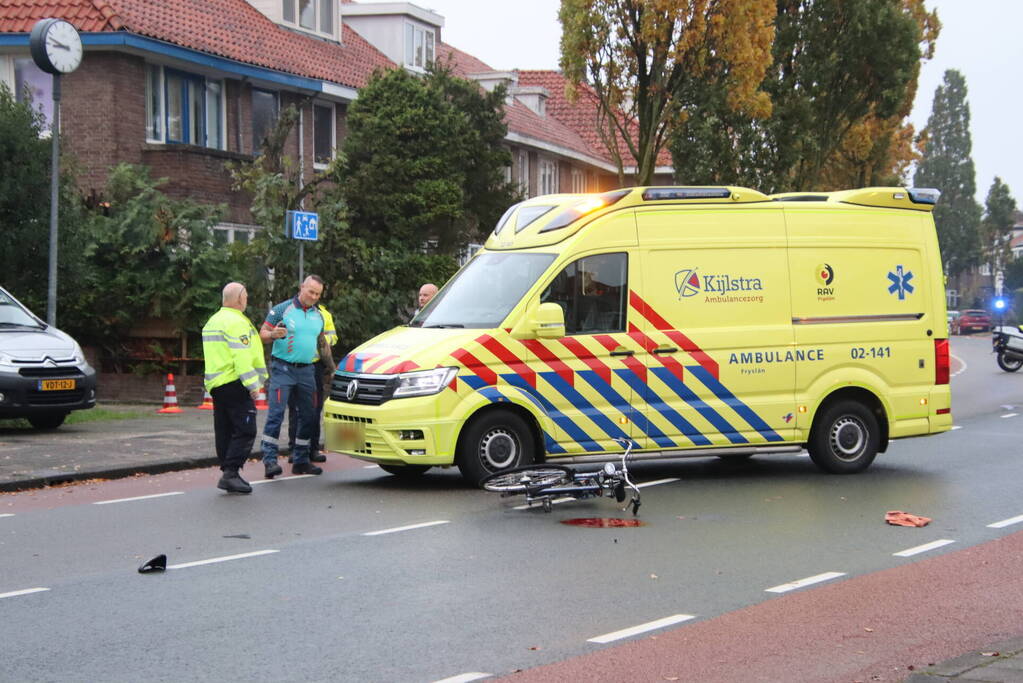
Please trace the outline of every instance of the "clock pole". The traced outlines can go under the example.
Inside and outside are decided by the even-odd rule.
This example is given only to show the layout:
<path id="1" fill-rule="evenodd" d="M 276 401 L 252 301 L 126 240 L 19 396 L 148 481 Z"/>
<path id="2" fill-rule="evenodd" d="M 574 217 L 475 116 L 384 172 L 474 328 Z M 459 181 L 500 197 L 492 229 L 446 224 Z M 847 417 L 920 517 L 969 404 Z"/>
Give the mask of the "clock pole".
<path id="1" fill-rule="evenodd" d="M 52 326 L 56 326 L 56 313 L 58 229 L 59 179 L 59 143 L 60 121 L 61 79 L 60 73 L 53 73 L 52 78 L 53 112 L 51 135 L 51 186 L 50 209 L 48 286 L 47 305 L 47 323 Z"/>

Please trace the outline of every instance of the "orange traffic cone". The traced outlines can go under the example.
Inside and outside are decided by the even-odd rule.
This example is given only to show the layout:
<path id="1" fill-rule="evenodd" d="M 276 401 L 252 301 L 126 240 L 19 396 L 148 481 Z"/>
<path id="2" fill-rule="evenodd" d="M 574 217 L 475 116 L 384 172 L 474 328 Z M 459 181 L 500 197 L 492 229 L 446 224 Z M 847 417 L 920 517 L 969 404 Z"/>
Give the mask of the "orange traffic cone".
<path id="1" fill-rule="evenodd" d="M 214 408 L 212 398 L 208 390 L 204 390 L 204 396 L 200 405 L 197 409 L 204 410 L 213 410 Z"/>
<path id="2" fill-rule="evenodd" d="M 258 394 L 255 402 L 255 406 L 257 410 L 268 410 L 268 404 L 265 389 L 261 387 Z"/>
<path id="3" fill-rule="evenodd" d="M 161 413 L 179 413 L 184 412 L 178 405 L 174 383 L 173 373 L 168 373 L 163 404 L 163 407 L 156 412 Z"/>

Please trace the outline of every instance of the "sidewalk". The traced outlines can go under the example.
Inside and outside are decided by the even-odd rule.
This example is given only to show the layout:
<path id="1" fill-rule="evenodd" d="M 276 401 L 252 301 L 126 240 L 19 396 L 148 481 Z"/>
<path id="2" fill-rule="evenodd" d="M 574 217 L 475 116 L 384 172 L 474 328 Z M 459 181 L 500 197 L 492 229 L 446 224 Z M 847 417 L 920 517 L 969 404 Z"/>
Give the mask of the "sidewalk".
<path id="1" fill-rule="evenodd" d="M 127 405 L 101 405 L 106 410 L 144 414 L 140 418 L 96 421 L 65 425 L 55 431 L 42 432 L 31 429 L 0 427 L 0 493 L 89 479 L 126 477 L 141 473 L 156 473 L 216 465 L 213 440 L 212 412 L 188 406 L 176 414 L 158 414 L 159 406 Z M 906 683 L 975 682 L 996 682 L 1023 683 L 1023 636 L 982 649 L 974 650 L 913 673 L 903 679 Z M 268 411 L 257 411 L 259 434 Z M 258 440 L 254 447 L 254 456 L 258 457 Z M 286 421 L 281 434 L 286 435 Z"/>
<path id="2" fill-rule="evenodd" d="M 139 418 L 106 420 L 67 424 L 54 431 L 39 431 L 32 429 L 0 426 L 0 493 L 95 478 L 117 478 L 142 473 L 156 473 L 216 465 L 212 411 L 189 407 L 176 414 L 161 414 L 157 412 L 160 406 L 104 404 L 101 409 L 143 415 Z M 258 435 L 261 431 L 268 411 L 257 411 Z M 259 454 L 257 437 L 253 454 Z M 281 433 L 286 435 L 287 419 Z"/>
<path id="3" fill-rule="evenodd" d="M 973 651 L 940 663 L 912 675 L 905 679 L 905 683 L 940 683 L 944 681 L 952 681 L 960 683 L 970 683 L 975 681 L 992 682 L 1017 683 L 1023 682 L 1023 636 L 999 643 L 983 650 Z"/>

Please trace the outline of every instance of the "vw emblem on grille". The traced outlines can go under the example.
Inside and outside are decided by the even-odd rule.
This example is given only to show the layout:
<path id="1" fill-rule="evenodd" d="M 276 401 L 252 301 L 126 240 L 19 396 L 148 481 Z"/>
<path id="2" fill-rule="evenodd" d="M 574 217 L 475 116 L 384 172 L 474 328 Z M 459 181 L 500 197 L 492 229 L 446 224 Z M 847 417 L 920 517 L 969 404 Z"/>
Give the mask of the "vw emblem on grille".
<path id="1" fill-rule="evenodd" d="M 346 397 L 348 401 L 352 401 L 356 397 L 358 390 L 358 379 L 352 379 L 347 388 L 346 393 Z"/>

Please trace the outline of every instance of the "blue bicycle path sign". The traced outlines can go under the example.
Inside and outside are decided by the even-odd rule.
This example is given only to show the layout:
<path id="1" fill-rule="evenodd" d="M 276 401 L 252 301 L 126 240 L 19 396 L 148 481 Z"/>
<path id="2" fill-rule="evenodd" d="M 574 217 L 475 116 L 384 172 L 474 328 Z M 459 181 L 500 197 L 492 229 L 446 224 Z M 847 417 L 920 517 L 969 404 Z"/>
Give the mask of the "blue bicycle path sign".
<path id="1" fill-rule="evenodd" d="M 314 212 L 287 211 L 286 224 L 293 239 L 312 241 L 318 241 L 318 214 Z"/>

